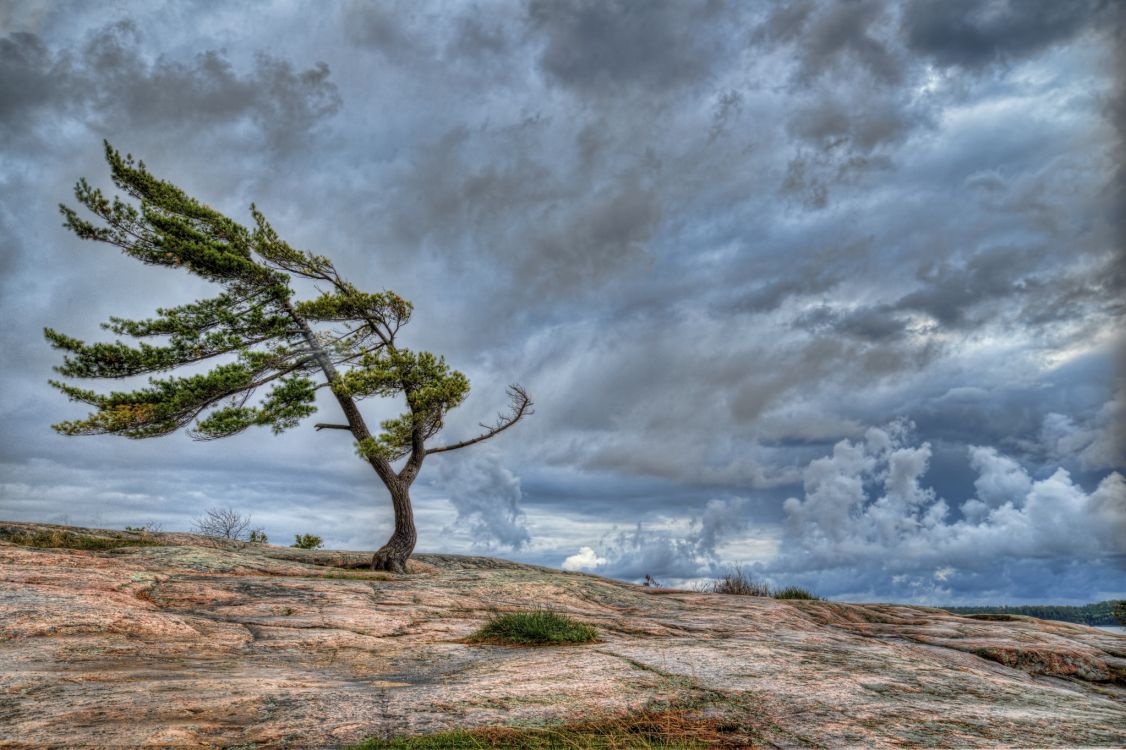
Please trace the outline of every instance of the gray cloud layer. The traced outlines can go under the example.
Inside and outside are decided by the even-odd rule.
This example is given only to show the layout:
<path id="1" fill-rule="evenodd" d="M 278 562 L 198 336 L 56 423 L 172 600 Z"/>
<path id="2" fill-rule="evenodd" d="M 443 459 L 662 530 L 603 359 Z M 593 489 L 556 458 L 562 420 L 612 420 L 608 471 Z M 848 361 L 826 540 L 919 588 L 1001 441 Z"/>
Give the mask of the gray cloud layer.
<path id="1" fill-rule="evenodd" d="M 143 51 L 144 38 L 134 21 L 123 20 L 89 33 L 75 49 L 51 50 L 37 34 L 17 31 L 0 40 L 0 131 L 10 138 L 31 136 L 46 140 L 61 118 L 72 117 L 108 134 L 126 131 L 160 131 L 164 136 L 181 138 L 223 122 L 245 122 L 272 148 L 294 149 L 319 121 L 339 109 L 341 101 L 327 65 L 321 62 L 303 71 L 295 71 L 289 62 L 262 52 L 256 54 L 252 71 L 240 75 L 220 50 L 200 51 L 191 61 L 172 60 L 160 55 L 150 60 Z"/>
<path id="2" fill-rule="evenodd" d="M 902 447 L 931 468 L 916 481 L 950 503 L 941 531 L 954 540 L 980 532 L 960 511 L 985 469 L 969 446 L 986 446 L 1020 467 L 1033 488 L 1066 470 L 1076 496 L 1090 499 L 1123 463 L 1122 306 L 1123 94 L 1115 72 L 1121 54 L 1122 12 L 1112 3 L 633 3 L 344 3 L 308 11 L 278 3 L 246 8 L 146 3 L 110 7 L 17 3 L 0 12 L 0 312 L 3 316 L 2 515 L 114 518 L 125 492 L 131 514 L 177 523 L 247 487 L 244 500 L 273 533 L 321 533 L 334 544 L 375 544 L 386 521 L 381 496 L 341 436 L 297 432 L 272 440 L 246 435 L 215 449 L 172 437 L 147 444 L 65 440 L 45 427 L 74 413 L 43 387 L 55 359 L 37 335 L 43 325 L 94 338 L 97 321 L 203 295 L 206 286 L 79 244 L 60 230 L 54 207 L 80 175 L 105 184 L 98 143 L 104 137 L 236 218 L 255 200 L 293 244 L 329 254 L 361 287 L 394 288 L 417 304 L 410 344 L 442 353 L 472 378 L 475 392 L 447 428 L 460 437 L 493 414 L 511 380 L 524 381 L 538 401 L 537 415 L 483 457 L 427 465 L 418 506 L 432 527 L 422 543 L 467 550 L 489 545 L 554 565 L 586 548 L 614 575 L 692 577 L 740 560 L 815 582 L 824 593 L 853 593 L 857 579 L 888 596 L 979 596 L 984 568 L 949 576 L 941 588 L 886 584 L 895 575 L 922 581 L 934 558 L 904 573 L 862 558 L 827 557 L 820 572 L 802 566 L 811 525 L 782 510 L 823 455 L 900 416 L 915 420 L 918 440 Z M 1117 558 L 1073 547 L 1033 565 L 1047 591 L 1070 586 L 1076 599 L 1106 593 Z M 302 488 L 254 484 L 280 465 L 308 468 Z M 1032 581 L 1013 572 L 989 596 L 1036 599 Z M 728 537 L 704 533 L 711 501 L 723 503 Z M 1024 552 L 997 546 L 991 557 L 998 569 L 1020 571 Z M 909 556 L 900 538 L 879 541 L 888 557 Z M 1027 491 L 1013 489 L 1014 509 L 1036 507 Z M 66 498 L 86 486 L 82 515 Z M 65 480 L 43 466 L 70 466 Z M 371 403 L 373 420 L 394 411 Z"/>

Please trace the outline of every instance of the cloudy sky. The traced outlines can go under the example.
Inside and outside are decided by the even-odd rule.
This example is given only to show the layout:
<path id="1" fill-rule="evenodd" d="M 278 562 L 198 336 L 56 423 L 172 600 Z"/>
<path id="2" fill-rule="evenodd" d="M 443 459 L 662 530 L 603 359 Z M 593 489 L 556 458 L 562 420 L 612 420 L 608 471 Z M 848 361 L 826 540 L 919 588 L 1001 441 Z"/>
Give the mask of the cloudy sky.
<path id="1" fill-rule="evenodd" d="M 109 315 L 137 317 L 212 293 L 205 282 L 69 237 L 56 210 L 80 176 L 107 186 L 103 137 L 211 205 L 245 222 L 254 201 L 292 244 L 329 255 L 361 288 L 392 288 L 416 304 L 404 342 L 440 353 L 470 377 L 474 393 L 448 423 L 449 438 L 469 437 L 504 404 L 504 384 L 521 381 L 537 401 L 536 415 L 487 445 L 429 458 L 415 491 L 421 549 L 482 553 L 630 579 L 689 582 L 738 563 L 778 585 L 799 584 L 844 600 L 1076 603 L 1126 594 L 1126 367 L 1122 331 L 1126 99 L 1117 79 L 1126 16 L 1115 2 L 586 2 L 150 2 L 0 3 L 0 388 L 0 518 L 120 527 L 152 521 L 183 530 L 208 506 L 231 506 L 251 514 L 276 542 L 315 532 L 336 548 L 375 548 L 391 531 L 387 495 L 342 432 L 299 429 L 274 438 L 267 430 L 204 444 L 180 435 L 146 441 L 56 436 L 49 424 L 85 413 L 45 384 L 59 358 L 40 336 L 45 325 L 91 340 Z M 397 412 L 396 404 L 363 403 L 371 421 Z M 319 418 L 335 421 L 337 406 L 325 401 Z"/>

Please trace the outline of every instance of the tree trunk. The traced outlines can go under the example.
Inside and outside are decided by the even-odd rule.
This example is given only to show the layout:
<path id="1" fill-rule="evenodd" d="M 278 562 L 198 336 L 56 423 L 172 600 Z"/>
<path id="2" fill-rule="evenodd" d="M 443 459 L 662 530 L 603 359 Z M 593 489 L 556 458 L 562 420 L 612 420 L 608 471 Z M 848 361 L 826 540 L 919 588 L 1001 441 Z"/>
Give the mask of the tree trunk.
<path id="1" fill-rule="evenodd" d="M 395 515 L 395 529 L 388 541 L 373 555 L 371 566 L 373 570 L 380 570 L 395 573 L 405 573 L 407 560 L 413 552 L 417 539 L 408 486 L 401 482 L 389 487 Z"/>

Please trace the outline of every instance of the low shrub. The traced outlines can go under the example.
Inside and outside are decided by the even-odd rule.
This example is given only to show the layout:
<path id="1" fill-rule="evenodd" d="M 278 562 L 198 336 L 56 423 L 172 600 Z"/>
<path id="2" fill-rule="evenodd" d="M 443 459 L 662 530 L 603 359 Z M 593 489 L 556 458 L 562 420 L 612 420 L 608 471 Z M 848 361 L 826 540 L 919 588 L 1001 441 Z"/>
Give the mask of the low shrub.
<path id="1" fill-rule="evenodd" d="M 591 642 L 596 640 L 597 632 L 594 627 L 581 623 L 569 617 L 550 610 L 535 610 L 537 611 L 507 613 L 499 614 L 490 619 L 486 624 L 467 639 L 471 643 L 487 643 L 507 645 L 550 645 Z"/>
<path id="2" fill-rule="evenodd" d="M 249 532 L 248 542 L 252 544 L 268 544 L 268 537 L 263 529 L 254 529 Z"/>
<path id="3" fill-rule="evenodd" d="M 323 539 L 317 535 L 307 534 L 295 535 L 295 543 L 290 546 L 301 549 L 313 550 L 320 549 L 323 545 Z"/>

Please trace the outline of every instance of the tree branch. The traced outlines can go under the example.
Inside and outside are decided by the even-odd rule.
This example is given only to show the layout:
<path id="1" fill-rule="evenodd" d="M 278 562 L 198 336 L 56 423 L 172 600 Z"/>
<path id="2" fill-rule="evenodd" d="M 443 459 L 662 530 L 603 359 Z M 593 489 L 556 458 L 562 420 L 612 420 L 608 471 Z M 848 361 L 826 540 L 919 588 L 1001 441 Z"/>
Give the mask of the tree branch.
<path id="1" fill-rule="evenodd" d="M 507 392 L 510 400 L 510 413 L 498 415 L 498 421 L 484 433 L 471 439 L 452 444 L 425 450 L 425 455 L 455 450 L 487 440 L 509 428 L 524 417 L 534 413 L 533 407 L 534 405 L 524 388 L 516 384 L 508 386 Z"/>
<path id="2" fill-rule="evenodd" d="M 317 431 L 324 429 L 329 429 L 350 430 L 352 429 L 350 425 L 320 423 L 316 423 L 313 428 Z"/>

